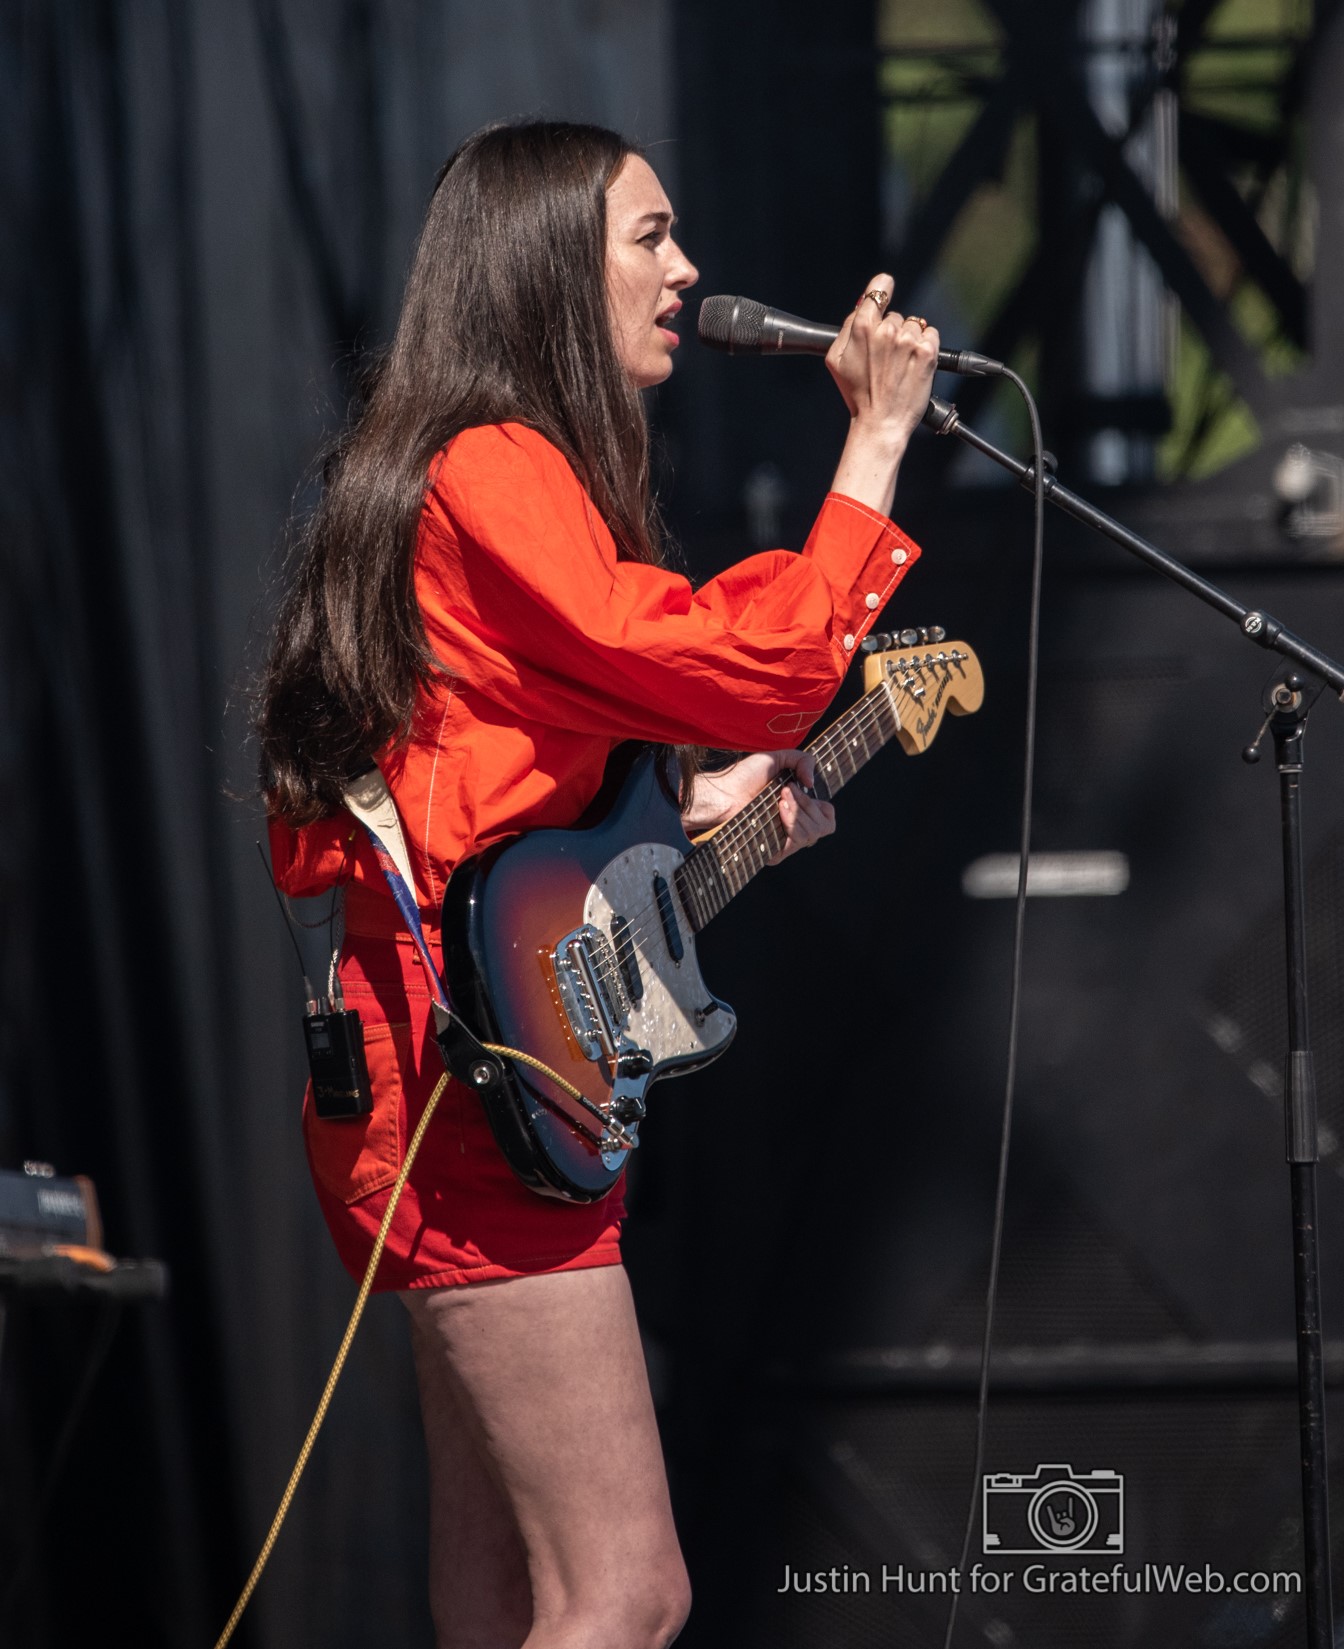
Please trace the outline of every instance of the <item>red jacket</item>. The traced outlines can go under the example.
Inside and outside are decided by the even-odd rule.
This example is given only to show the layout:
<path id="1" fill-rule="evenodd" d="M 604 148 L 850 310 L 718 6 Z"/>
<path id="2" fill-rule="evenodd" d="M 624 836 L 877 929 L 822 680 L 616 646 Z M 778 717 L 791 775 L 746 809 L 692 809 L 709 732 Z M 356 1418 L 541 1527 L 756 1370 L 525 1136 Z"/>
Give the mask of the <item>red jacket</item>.
<path id="1" fill-rule="evenodd" d="M 415 555 L 415 587 L 431 649 L 450 674 L 421 697 L 409 742 L 379 760 L 404 822 L 422 907 L 436 913 L 451 869 L 495 841 L 530 828 L 571 825 L 596 794 L 610 749 L 626 738 L 758 751 L 796 745 L 833 698 L 864 634 L 920 552 L 888 519 L 844 495 L 828 495 L 801 555 L 779 549 L 751 556 L 694 590 L 681 574 L 617 557 L 615 543 L 566 460 L 545 438 L 519 424 L 464 430 L 439 457 L 422 515 Z M 352 853 L 354 879 L 380 889 L 383 881 L 362 837 L 343 813 L 296 831 L 276 821 L 271 841 L 278 882 L 291 895 L 306 896 L 333 885 Z"/>

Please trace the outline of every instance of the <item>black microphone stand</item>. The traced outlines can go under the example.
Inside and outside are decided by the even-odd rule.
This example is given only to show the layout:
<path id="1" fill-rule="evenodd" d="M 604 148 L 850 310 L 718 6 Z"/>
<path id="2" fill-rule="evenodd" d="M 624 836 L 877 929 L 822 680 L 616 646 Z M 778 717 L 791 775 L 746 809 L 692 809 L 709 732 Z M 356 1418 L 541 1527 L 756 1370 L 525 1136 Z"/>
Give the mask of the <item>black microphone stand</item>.
<path id="1" fill-rule="evenodd" d="M 1334 1649 L 1316 1189 L 1317 1107 L 1309 1028 L 1301 806 L 1305 728 L 1309 710 L 1327 684 L 1344 700 L 1344 668 L 1260 609 L 1247 609 L 1228 594 L 1058 483 L 1047 461 L 1042 491 L 1051 504 L 1107 537 L 1232 620 L 1249 640 L 1292 661 L 1277 673 L 1263 697 L 1264 724 L 1243 758 L 1255 762 L 1266 730 L 1272 732 L 1280 778 L 1289 1042 L 1284 1088 L 1286 1145 L 1292 1205 L 1307 1634 L 1308 1649 Z M 953 435 L 1012 473 L 1027 490 L 1035 490 L 1034 466 L 1009 456 L 962 422 L 955 406 L 933 397 L 922 421 L 938 435 Z"/>

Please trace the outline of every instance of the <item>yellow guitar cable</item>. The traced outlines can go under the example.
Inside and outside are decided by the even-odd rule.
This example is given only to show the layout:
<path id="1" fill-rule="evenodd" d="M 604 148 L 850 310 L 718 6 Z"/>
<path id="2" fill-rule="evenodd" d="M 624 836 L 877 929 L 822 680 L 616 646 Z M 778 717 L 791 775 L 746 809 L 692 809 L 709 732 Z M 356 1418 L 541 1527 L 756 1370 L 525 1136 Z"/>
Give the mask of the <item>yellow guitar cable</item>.
<path id="1" fill-rule="evenodd" d="M 404 1162 L 394 1184 L 365 1272 L 357 1298 L 311 1424 L 302 1445 L 268 1533 L 257 1558 L 214 1649 L 226 1648 L 257 1586 L 272 1551 L 325 1418 L 363 1313 L 399 1200 L 430 1121 L 449 1080 L 446 1072 L 436 1084 L 406 1151 Z M 586 1097 L 578 1089 L 537 1058 L 519 1050 L 500 1045 L 482 1043 L 484 1051 L 520 1061 L 545 1074 L 572 1097 L 581 1101 Z"/>

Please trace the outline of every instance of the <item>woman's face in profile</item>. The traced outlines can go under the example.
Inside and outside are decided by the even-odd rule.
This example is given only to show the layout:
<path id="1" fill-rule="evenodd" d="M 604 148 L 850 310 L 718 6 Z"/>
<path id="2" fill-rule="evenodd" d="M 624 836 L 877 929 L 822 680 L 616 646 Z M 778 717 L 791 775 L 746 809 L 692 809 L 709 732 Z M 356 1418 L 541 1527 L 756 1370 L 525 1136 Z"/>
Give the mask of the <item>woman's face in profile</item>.
<path id="1" fill-rule="evenodd" d="M 699 274 L 672 237 L 674 219 L 670 204 L 654 171 L 642 157 L 629 155 L 607 188 L 607 282 L 609 307 L 618 357 L 635 387 L 644 388 L 664 381 L 672 371 L 672 353 L 680 341 L 671 327 L 681 306 L 679 294 L 695 282 Z"/>

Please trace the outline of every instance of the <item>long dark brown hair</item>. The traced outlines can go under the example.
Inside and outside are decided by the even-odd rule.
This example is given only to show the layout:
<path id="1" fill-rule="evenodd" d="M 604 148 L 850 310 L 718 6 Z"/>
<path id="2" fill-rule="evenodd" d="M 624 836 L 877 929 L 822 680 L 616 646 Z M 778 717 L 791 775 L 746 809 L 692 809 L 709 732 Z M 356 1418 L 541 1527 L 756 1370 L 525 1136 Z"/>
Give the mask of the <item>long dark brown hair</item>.
<path id="1" fill-rule="evenodd" d="M 603 127 L 529 120 L 484 128 L 465 141 L 440 173 L 415 254 L 394 338 L 354 426 L 326 459 L 323 496 L 298 536 L 295 563 L 257 695 L 262 787 L 272 812 L 300 825 L 336 806 L 350 778 L 383 749 L 409 735 L 417 691 L 437 673 L 413 588 L 413 551 L 432 456 L 464 428 L 508 420 L 530 425 L 562 450 L 610 528 L 623 558 L 658 561 L 663 548 L 649 482 L 648 430 L 642 401 L 621 367 L 611 332 L 605 271 L 606 187 L 635 147 Z"/>

